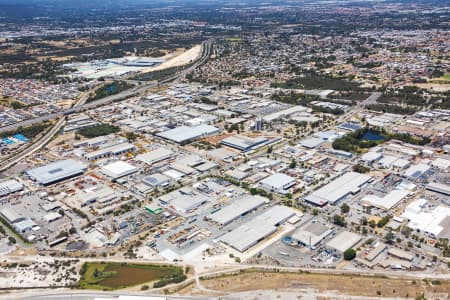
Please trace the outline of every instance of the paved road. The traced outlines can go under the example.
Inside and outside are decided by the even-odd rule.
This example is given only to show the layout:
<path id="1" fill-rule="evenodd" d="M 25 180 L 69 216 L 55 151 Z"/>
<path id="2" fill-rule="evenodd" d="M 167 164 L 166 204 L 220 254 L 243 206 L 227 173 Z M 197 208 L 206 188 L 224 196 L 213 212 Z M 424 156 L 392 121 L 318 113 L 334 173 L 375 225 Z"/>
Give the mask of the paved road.
<path id="1" fill-rule="evenodd" d="M 381 98 L 382 93 L 380 92 L 373 92 L 368 98 L 361 102 L 361 105 L 364 106 L 370 105 L 372 104 L 376 104 L 380 96 Z"/>

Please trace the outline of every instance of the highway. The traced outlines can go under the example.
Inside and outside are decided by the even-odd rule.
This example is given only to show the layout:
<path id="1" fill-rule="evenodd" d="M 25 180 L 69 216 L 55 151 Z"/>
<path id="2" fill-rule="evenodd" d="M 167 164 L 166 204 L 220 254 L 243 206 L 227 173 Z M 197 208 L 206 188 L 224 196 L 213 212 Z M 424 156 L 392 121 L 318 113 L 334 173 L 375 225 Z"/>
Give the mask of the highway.
<path id="1" fill-rule="evenodd" d="M 94 101 L 87 103 L 88 93 L 81 97 L 74 107 L 55 113 L 50 114 L 36 118 L 27 120 L 6 126 L 0 128 L 0 133 L 15 130 L 20 127 L 24 127 L 50 120 L 59 119 L 53 127 L 42 137 L 23 150 L 0 162 L 0 171 L 6 170 L 47 144 L 60 130 L 65 125 L 65 116 L 76 113 L 89 110 L 118 101 L 121 101 L 130 97 L 135 96 L 151 88 L 161 84 L 165 84 L 170 82 L 184 78 L 190 72 L 202 64 L 208 59 L 211 50 L 212 40 L 209 40 L 202 43 L 202 53 L 199 59 L 191 66 L 170 77 L 158 82 L 153 82 L 137 86 L 117 94 L 113 95 Z"/>

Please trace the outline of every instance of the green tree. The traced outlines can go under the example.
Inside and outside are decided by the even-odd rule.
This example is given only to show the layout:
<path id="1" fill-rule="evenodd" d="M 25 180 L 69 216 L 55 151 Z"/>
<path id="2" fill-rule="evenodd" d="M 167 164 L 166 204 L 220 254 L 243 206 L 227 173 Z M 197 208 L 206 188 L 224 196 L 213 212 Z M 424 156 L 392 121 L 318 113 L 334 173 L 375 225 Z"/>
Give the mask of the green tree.
<path id="1" fill-rule="evenodd" d="M 350 211 L 350 208 L 348 204 L 344 203 L 344 205 L 343 203 L 341 207 L 340 210 L 341 208 L 341 213 L 346 214 Z"/>
<path id="2" fill-rule="evenodd" d="M 350 261 L 348 260 L 353 260 L 356 256 L 356 250 L 352 249 L 354 248 L 351 248 L 347 249 L 344 253 L 344 259 Z"/>

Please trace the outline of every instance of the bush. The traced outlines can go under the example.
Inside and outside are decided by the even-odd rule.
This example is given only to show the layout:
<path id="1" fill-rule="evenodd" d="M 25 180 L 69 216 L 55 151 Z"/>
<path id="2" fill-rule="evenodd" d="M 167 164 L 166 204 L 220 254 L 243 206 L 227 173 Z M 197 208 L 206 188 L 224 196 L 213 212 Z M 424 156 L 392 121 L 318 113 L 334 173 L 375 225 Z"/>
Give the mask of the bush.
<path id="1" fill-rule="evenodd" d="M 97 125 L 81 129 L 78 133 L 83 136 L 87 138 L 92 138 L 106 135 L 118 132 L 120 131 L 120 128 L 116 126 L 107 124 L 99 124 L 101 125 Z"/>
<path id="2" fill-rule="evenodd" d="M 354 249 L 351 248 L 347 249 L 344 253 L 344 259 L 349 261 L 354 259 L 356 256 L 356 251 Z"/>

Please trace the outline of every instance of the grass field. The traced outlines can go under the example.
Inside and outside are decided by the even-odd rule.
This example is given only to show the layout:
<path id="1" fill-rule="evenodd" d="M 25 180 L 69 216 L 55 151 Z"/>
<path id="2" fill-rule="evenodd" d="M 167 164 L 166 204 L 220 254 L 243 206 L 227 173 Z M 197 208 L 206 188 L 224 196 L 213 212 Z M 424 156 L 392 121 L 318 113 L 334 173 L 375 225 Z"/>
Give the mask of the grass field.
<path id="1" fill-rule="evenodd" d="M 108 290 L 114 290 L 134 286 L 145 283 L 154 282 L 160 287 L 173 282 L 182 281 L 186 278 L 183 269 L 175 266 L 161 265 L 127 264 L 128 263 L 85 263 L 80 271 L 82 275 L 78 286 L 83 289 Z"/>
<path id="2" fill-rule="evenodd" d="M 241 274 L 202 280 L 202 285 L 206 288 L 227 293 L 248 291 L 255 290 L 268 290 L 299 289 L 312 288 L 320 292 L 329 291 L 334 291 L 339 294 L 344 295 L 349 295 L 375 297 L 408 297 L 413 299 L 423 294 L 434 294 L 434 299 L 440 299 L 439 295 L 447 295 L 450 290 L 450 282 L 446 281 L 435 281 L 413 280 L 368 276 L 337 275 L 327 274 L 267 272 L 252 271 L 240 273 Z"/>

